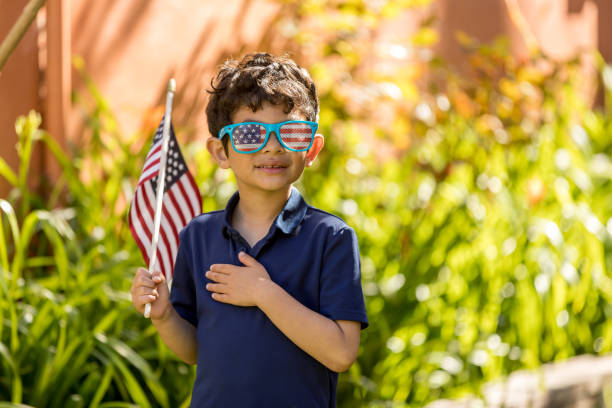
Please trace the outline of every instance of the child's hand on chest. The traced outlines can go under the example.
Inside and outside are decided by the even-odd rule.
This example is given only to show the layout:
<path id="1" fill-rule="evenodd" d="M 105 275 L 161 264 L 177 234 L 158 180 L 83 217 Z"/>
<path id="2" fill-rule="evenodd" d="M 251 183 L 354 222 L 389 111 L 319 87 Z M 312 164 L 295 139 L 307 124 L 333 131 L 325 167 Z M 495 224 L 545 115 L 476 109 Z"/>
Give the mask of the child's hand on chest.
<path id="1" fill-rule="evenodd" d="M 265 267 L 254 258 L 241 251 L 239 255 L 239 259 L 245 266 L 240 266 L 229 264 L 213 264 L 205 274 L 206 277 L 213 282 L 206 284 L 206 289 L 210 292 L 213 299 L 220 302 L 231 304 L 238 306 L 257 306 L 257 305 L 262 286 L 270 282 L 270 277 Z"/>

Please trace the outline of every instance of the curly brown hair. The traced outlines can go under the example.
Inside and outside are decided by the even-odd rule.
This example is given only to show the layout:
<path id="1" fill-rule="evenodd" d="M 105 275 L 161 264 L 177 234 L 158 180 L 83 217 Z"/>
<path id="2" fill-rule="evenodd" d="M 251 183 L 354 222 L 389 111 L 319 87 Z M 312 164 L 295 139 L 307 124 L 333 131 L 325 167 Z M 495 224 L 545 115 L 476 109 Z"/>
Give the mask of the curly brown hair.
<path id="1" fill-rule="evenodd" d="M 242 106 L 248 106 L 254 112 L 261 108 L 264 102 L 284 106 L 284 112 L 288 114 L 295 110 L 305 116 L 306 120 L 313 121 L 318 121 L 319 104 L 315 86 L 306 69 L 299 66 L 287 56 L 274 56 L 267 53 L 256 53 L 245 55 L 241 61 L 230 59 L 224 63 L 216 77 L 211 80 L 211 90 L 207 90 L 210 96 L 206 109 L 207 120 L 210 133 L 216 138 L 221 128 L 231 123 L 231 115 Z M 223 138 L 223 143 L 227 153 L 228 138 Z"/>

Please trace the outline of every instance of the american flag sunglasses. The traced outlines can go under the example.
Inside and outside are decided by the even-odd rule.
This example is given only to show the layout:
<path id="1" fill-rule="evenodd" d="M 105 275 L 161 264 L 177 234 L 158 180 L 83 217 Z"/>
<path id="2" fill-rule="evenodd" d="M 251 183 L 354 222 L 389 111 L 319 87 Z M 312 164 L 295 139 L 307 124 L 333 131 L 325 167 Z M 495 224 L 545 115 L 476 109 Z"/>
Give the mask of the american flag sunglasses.
<path id="1" fill-rule="evenodd" d="M 270 133 L 274 132 L 282 146 L 291 151 L 307 151 L 311 146 L 318 126 L 317 122 L 293 120 L 272 124 L 257 122 L 244 122 L 225 126 L 219 131 L 218 138 L 222 139 L 225 135 L 229 135 L 234 149 L 236 152 L 245 154 L 254 153 L 262 149 L 266 145 Z"/>

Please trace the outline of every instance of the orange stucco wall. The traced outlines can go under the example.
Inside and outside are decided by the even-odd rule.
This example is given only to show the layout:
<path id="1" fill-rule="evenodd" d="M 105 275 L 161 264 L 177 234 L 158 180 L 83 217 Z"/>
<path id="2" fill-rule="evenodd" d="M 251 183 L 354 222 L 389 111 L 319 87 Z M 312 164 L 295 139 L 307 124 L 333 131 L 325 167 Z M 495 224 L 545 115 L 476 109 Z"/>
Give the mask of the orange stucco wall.
<path id="1" fill-rule="evenodd" d="M 72 0 L 72 53 L 83 57 L 88 71 L 106 99 L 112 103 L 111 107 L 125 134 L 130 134 L 139 128 L 152 108 L 163 105 L 168 78 L 174 77 L 177 85 L 173 113 L 173 122 L 185 128 L 190 136 L 208 136 L 204 114 L 207 86 L 218 63 L 229 55 L 238 56 L 244 52 L 257 50 L 266 28 L 278 9 L 278 4 L 267 1 L 224 0 L 222 8 L 219 1 L 149 1 L 145 0 L 92 2 L 85 0 Z M 82 127 L 77 112 L 72 112 L 70 137 L 78 140 Z M 75 73 L 73 87 L 78 92 L 84 91 L 83 84 Z"/>
<path id="2" fill-rule="evenodd" d="M 535 37 L 539 45 L 547 55 L 560 60 L 569 58 L 578 52 L 598 45 L 597 28 L 600 23 L 598 19 L 598 4 L 594 1 L 583 0 L 580 7 L 571 4 L 577 1 L 567 0 L 517 0 L 516 2 L 528 23 L 529 29 Z M 526 46 L 519 32 L 509 17 L 505 0 L 437 0 L 437 9 L 441 38 L 439 51 L 453 61 L 461 60 L 462 50 L 454 43 L 455 33 L 460 30 L 484 42 L 490 41 L 500 34 L 505 34 L 510 38 L 514 52 L 520 55 L 527 52 Z"/>

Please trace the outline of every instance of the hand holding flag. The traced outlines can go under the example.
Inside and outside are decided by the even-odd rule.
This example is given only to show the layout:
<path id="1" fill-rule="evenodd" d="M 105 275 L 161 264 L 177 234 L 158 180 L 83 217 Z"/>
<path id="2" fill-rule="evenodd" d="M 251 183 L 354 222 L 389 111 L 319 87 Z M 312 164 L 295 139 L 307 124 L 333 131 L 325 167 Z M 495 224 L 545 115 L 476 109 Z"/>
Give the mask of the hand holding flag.
<path id="1" fill-rule="evenodd" d="M 133 304 L 138 311 L 144 314 L 147 304 L 150 305 L 150 319 L 163 320 L 172 315 L 171 311 L 172 307 L 170 300 L 170 294 L 168 286 L 164 276 L 159 270 L 151 273 L 144 267 L 138 267 L 134 277 L 130 291 Z"/>

